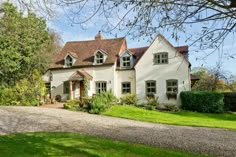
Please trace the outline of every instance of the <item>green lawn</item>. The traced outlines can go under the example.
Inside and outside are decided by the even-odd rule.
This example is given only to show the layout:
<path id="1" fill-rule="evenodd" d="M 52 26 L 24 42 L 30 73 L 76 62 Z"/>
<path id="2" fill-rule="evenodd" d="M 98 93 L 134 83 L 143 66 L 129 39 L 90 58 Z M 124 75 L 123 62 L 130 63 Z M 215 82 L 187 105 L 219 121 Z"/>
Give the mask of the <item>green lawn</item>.
<path id="1" fill-rule="evenodd" d="M 187 111 L 183 111 L 175 113 L 168 112 L 152 111 L 147 110 L 139 108 L 132 106 L 127 106 L 115 105 L 110 109 L 102 114 L 106 115 L 131 119 L 150 122 L 158 123 L 171 124 L 177 125 L 192 126 L 199 126 L 210 127 L 223 128 L 232 129 L 236 130 L 236 114 L 232 113 L 218 114 L 211 114 L 192 112 Z"/>
<path id="2" fill-rule="evenodd" d="M 172 150 L 141 145 L 135 144 L 131 144 L 124 142 L 117 141 L 106 139 L 85 135 L 77 133 L 24 133 L 20 134 L 12 134 L 8 135 L 0 136 L 0 156 L 9 157 L 33 157 L 54 156 L 58 157 L 65 156 L 88 157 L 145 157 L 143 156 L 149 157 L 153 156 L 164 157 L 199 157 L 203 156 L 182 151 Z"/>

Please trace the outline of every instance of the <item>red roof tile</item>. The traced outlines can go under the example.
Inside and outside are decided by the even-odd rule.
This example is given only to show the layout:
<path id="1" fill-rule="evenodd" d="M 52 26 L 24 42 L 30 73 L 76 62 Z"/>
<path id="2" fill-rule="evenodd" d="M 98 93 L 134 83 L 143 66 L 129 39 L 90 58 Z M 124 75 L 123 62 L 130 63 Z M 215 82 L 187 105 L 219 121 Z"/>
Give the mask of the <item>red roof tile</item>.
<path id="1" fill-rule="evenodd" d="M 125 42 L 126 42 L 124 37 L 121 38 L 109 39 L 94 40 L 86 41 L 81 41 L 67 42 L 57 57 L 56 62 L 50 66 L 51 69 L 56 68 L 63 68 L 64 64 L 64 57 L 68 54 L 66 53 L 70 53 L 73 57 L 76 56 L 76 61 L 73 66 L 84 66 L 93 65 L 94 61 L 94 54 L 98 49 L 102 50 L 107 53 L 108 57 L 104 63 L 103 65 L 106 64 L 113 64 L 116 62 L 118 54 L 125 49 L 127 49 Z"/>
<path id="2" fill-rule="evenodd" d="M 92 80 L 93 77 L 84 70 L 83 69 L 79 69 L 81 70 L 78 70 L 70 76 L 69 80 L 80 80 L 84 78 L 86 78 L 90 80 Z"/>
<path id="3" fill-rule="evenodd" d="M 150 46 L 145 46 L 147 47 L 133 48 L 128 49 L 135 57 L 136 55 L 136 61 L 135 65 L 137 63 L 140 58 L 141 58 L 144 53 L 149 47 Z M 188 46 L 179 46 L 174 48 L 176 49 L 176 50 L 182 54 L 188 53 Z"/>

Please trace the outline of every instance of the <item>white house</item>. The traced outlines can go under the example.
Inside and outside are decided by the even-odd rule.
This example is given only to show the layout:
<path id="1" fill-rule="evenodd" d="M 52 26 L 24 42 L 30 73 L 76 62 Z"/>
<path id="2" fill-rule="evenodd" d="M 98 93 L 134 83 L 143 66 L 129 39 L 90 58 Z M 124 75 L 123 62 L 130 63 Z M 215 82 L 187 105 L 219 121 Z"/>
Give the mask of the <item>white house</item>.
<path id="1" fill-rule="evenodd" d="M 148 47 L 134 48 L 128 49 L 125 38 L 105 39 L 102 38 L 101 31 L 96 35 L 94 40 L 86 41 L 79 41 L 67 42 L 58 56 L 55 63 L 54 62 L 44 76 L 44 80 L 46 81 L 52 97 L 60 95 L 63 101 L 70 99 L 78 99 L 84 95 L 84 87 L 83 80 L 88 80 L 88 95 L 91 96 L 94 94 L 110 90 L 118 97 L 128 93 L 136 94 L 140 102 L 146 101 L 146 96 L 153 96 L 158 97 L 160 103 L 173 103 L 180 104 L 179 95 L 180 91 L 187 91 L 191 89 L 190 70 L 190 64 L 188 60 L 188 46 L 175 47 L 168 42 L 160 33 Z"/>

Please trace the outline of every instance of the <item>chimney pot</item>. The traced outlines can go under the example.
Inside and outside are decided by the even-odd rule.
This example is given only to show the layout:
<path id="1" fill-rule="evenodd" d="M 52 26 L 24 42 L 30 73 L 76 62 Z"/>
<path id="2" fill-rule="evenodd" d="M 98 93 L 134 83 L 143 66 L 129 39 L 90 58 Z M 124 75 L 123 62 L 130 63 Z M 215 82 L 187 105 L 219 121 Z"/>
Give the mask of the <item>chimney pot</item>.
<path id="1" fill-rule="evenodd" d="M 102 40 L 103 38 L 100 30 L 96 36 L 95 35 L 95 40 Z"/>

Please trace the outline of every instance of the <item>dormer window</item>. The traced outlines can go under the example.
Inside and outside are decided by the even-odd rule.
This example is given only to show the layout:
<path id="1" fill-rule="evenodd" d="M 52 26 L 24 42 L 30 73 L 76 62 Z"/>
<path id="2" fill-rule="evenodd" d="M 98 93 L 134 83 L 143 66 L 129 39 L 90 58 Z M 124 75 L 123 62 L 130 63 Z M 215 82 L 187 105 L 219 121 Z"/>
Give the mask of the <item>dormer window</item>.
<path id="1" fill-rule="evenodd" d="M 127 68 L 131 66 L 131 63 L 130 56 L 126 56 L 122 57 L 122 59 L 123 63 L 122 61 L 122 67 L 126 67 Z"/>
<path id="2" fill-rule="evenodd" d="M 120 68 L 123 69 L 127 69 L 132 68 L 134 60 L 134 59 L 131 53 L 127 50 L 126 49 L 120 57 Z"/>
<path id="3" fill-rule="evenodd" d="M 65 68 L 73 66 L 75 64 L 78 57 L 76 53 L 72 52 L 69 51 L 69 53 L 68 51 L 64 58 L 64 66 Z"/>
<path id="4" fill-rule="evenodd" d="M 104 60 L 104 57 L 102 53 L 98 51 L 95 56 L 95 63 L 98 64 L 102 64 Z"/>
<path id="5" fill-rule="evenodd" d="M 65 66 L 68 67 L 72 66 L 73 64 L 73 59 L 70 55 L 67 55 L 66 59 L 65 57 Z"/>

